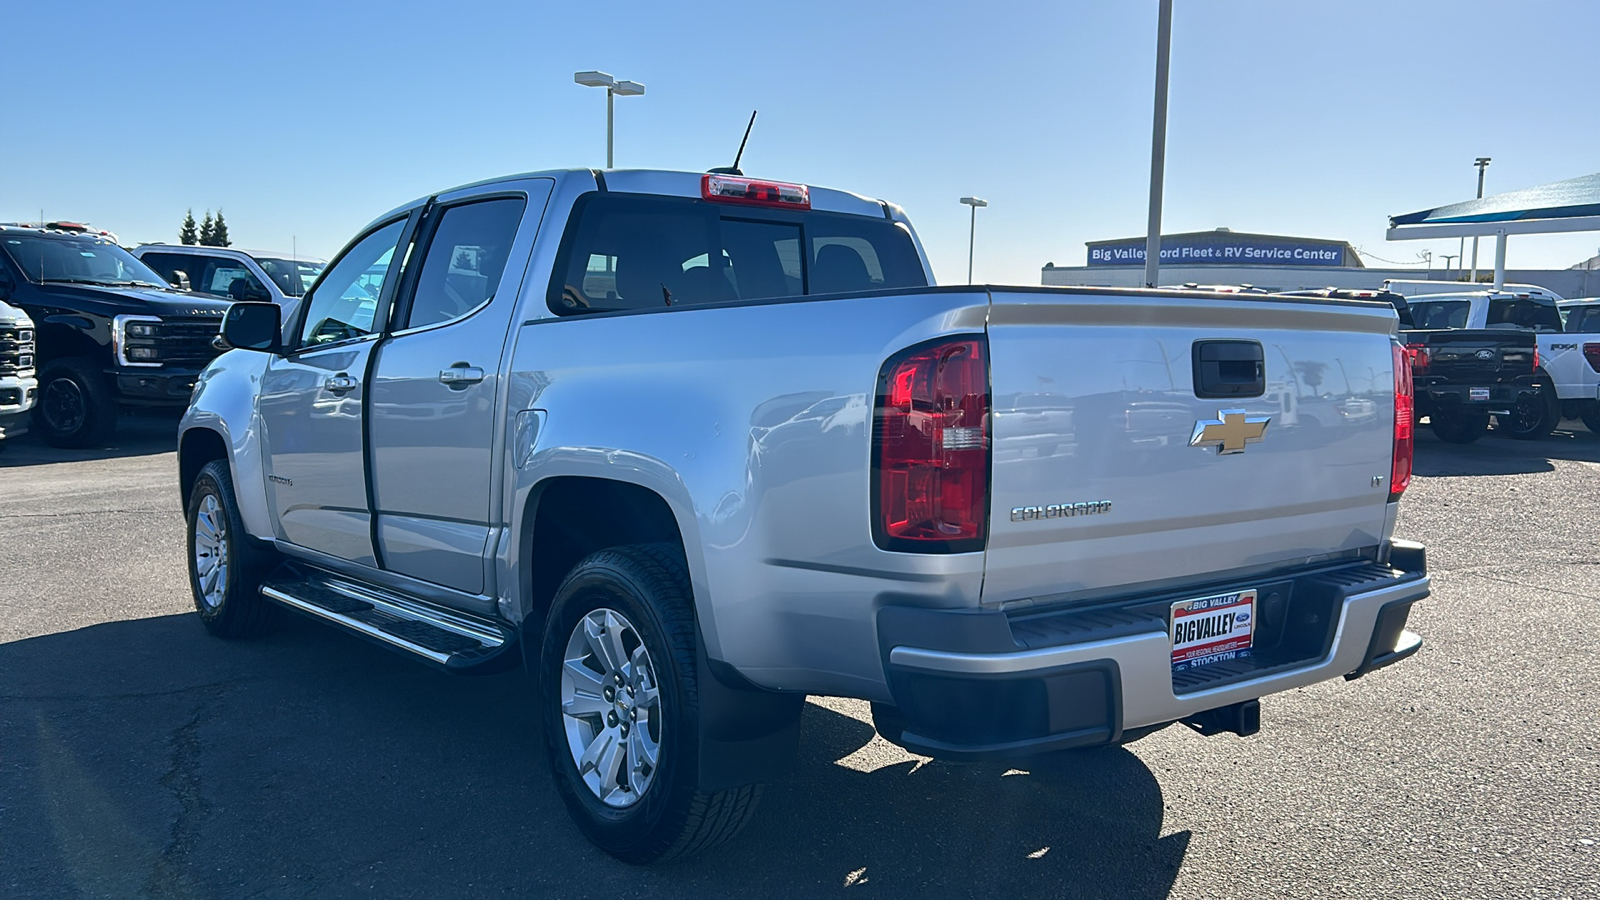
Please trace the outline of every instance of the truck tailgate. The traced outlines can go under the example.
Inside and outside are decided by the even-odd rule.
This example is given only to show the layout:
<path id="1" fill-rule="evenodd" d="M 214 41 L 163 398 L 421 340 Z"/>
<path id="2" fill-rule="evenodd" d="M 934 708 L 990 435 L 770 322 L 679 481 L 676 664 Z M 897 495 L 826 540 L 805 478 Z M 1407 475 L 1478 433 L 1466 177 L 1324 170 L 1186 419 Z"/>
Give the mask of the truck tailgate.
<path id="1" fill-rule="evenodd" d="M 1394 401 L 1391 340 L 1397 318 L 1387 305 L 1309 299 L 1132 292 L 995 290 L 988 331 L 993 396 L 991 514 L 983 603 L 1068 601 L 1305 563 L 1335 552 L 1375 546 L 1384 538 L 1393 447 Z M 1196 347 L 1213 341 L 1258 343 L 1265 364 L 1260 395 L 1204 400 L 1196 395 Z M 1236 449 L 1235 428 L 1251 431 L 1259 419 L 1271 419 L 1259 441 L 1244 443 L 1240 453 L 1189 444 L 1197 425 L 1213 421 Z M 1222 417 L 1222 410 L 1245 410 L 1245 419 Z"/>

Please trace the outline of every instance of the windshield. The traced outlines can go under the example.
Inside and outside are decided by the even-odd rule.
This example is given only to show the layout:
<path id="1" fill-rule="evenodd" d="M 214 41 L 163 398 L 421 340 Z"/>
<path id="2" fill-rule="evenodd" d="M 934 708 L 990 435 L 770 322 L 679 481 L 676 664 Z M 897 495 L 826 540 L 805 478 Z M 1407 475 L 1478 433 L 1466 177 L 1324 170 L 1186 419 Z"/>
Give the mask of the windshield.
<path id="1" fill-rule="evenodd" d="M 119 285 L 139 285 L 163 288 L 168 286 L 159 275 L 120 246 L 105 240 L 52 237 L 9 233 L 0 238 L 0 247 L 23 271 L 28 279 L 35 282 L 59 282 Z"/>
<path id="2" fill-rule="evenodd" d="M 279 258 L 255 257 L 256 261 L 277 286 L 287 297 L 302 297 L 323 271 L 326 263 L 303 260 L 291 260 Z"/>

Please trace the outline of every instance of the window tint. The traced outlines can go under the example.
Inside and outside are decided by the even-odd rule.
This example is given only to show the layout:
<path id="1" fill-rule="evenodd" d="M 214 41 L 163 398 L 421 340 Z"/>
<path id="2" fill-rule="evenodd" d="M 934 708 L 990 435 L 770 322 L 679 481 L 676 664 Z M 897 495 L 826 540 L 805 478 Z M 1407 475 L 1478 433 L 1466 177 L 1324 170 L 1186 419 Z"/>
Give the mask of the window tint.
<path id="1" fill-rule="evenodd" d="M 926 286 L 926 278 L 909 233 L 888 220 L 823 213 L 764 212 L 689 199 L 619 194 L 592 194 L 580 201 L 559 259 L 549 298 L 550 307 L 559 314 L 664 308 L 672 306 L 733 302 L 821 293 Z"/>
<path id="2" fill-rule="evenodd" d="M 1600 305 L 1588 305 L 1569 308 L 1566 329 L 1570 333 L 1600 333 Z"/>
<path id="3" fill-rule="evenodd" d="M 1418 329 L 1432 329 L 1465 328 L 1470 308 L 1468 301 L 1419 301 L 1410 303 L 1411 315 Z"/>
<path id="4" fill-rule="evenodd" d="M 485 304 L 498 288 L 525 205 L 522 198 L 504 198 L 451 207 L 444 210 L 431 239 L 418 276 L 406 328 L 416 328 L 448 321 L 462 316 Z"/>
<path id="5" fill-rule="evenodd" d="M 373 332 L 378 313 L 377 307 L 386 275 L 406 221 L 400 220 L 383 227 L 361 239 L 328 272 L 308 299 L 300 337 L 300 346 L 317 345 L 364 336 Z"/>
<path id="6" fill-rule="evenodd" d="M 1562 326 L 1558 309 L 1554 303 L 1547 301 L 1538 301 L 1531 298 L 1491 299 L 1486 318 L 1486 326 L 1507 325 L 1541 331 L 1562 331 Z"/>

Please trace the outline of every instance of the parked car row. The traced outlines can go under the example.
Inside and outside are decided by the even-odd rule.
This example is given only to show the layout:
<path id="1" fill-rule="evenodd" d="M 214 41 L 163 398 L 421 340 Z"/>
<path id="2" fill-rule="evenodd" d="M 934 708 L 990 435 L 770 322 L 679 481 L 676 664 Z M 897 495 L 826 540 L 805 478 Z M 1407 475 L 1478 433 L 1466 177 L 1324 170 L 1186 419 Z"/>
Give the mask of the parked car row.
<path id="1" fill-rule="evenodd" d="M 48 442 L 57 447 L 89 447 L 111 440 L 120 410 L 132 407 L 181 408 L 187 405 L 199 372 L 221 351 L 214 344 L 223 312 L 232 300 L 264 300 L 281 304 L 287 315 L 322 269 L 322 260 L 215 247 L 151 244 L 127 251 L 111 235 L 62 222 L 43 225 L 0 224 L 0 440 L 27 429 L 24 413 L 32 409 L 32 422 Z"/>

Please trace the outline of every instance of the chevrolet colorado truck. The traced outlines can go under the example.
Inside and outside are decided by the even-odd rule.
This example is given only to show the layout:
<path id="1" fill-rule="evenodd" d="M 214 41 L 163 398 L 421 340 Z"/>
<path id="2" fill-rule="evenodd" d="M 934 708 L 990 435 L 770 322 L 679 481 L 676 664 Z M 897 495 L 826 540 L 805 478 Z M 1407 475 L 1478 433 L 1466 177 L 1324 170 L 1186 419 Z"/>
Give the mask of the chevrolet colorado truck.
<path id="1" fill-rule="evenodd" d="M 702 851 L 734 835 L 793 754 L 806 694 L 865 699 L 884 738 L 933 758 L 1005 758 L 1128 741 L 1178 721 L 1204 733 L 1257 731 L 1262 696 L 1394 664 L 1420 648 L 1406 616 L 1430 592 L 1423 547 L 1392 538 L 1413 455 L 1411 372 L 1390 305 L 1365 301 L 1177 291 L 933 285 L 927 258 L 900 207 L 842 191 L 724 174 L 576 170 L 513 176 L 424 197 L 381 216 L 332 261 L 286 324 L 276 304 L 234 303 L 221 326 L 228 350 L 203 372 L 180 428 L 179 467 L 191 585 L 200 621 L 221 638 L 255 636 L 292 609 L 452 673 L 529 670 L 554 780 L 580 830 L 613 856 L 638 864 Z M 1362 413 L 1312 428 L 1308 416 L 1284 422 L 1267 388 L 1317 371 L 1327 400 Z"/>
<path id="2" fill-rule="evenodd" d="M 219 353 L 213 344 L 227 301 L 172 291 L 159 276 L 108 237 L 81 231 L 0 223 L 0 299 L 23 309 L 33 320 L 37 351 L 38 398 L 33 422 L 52 446 L 81 448 L 105 444 L 115 432 L 120 409 L 132 407 L 185 408 L 200 370 Z"/>

